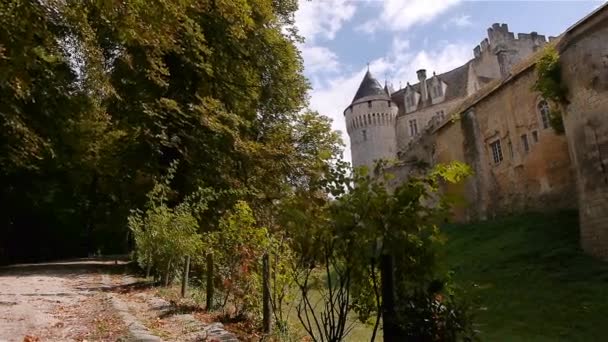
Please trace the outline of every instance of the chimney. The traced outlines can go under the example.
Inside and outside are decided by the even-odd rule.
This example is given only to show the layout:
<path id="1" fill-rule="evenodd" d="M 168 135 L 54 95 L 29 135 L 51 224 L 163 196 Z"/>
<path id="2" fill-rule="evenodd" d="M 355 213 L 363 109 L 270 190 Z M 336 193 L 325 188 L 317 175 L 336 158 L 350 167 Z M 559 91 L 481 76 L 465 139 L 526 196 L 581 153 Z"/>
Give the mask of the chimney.
<path id="1" fill-rule="evenodd" d="M 422 100 L 423 103 L 427 101 L 428 97 L 428 92 L 426 78 L 426 71 L 425 69 L 421 69 L 417 71 L 417 73 L 418 79 L 420 83 L 420 89 Z"/>

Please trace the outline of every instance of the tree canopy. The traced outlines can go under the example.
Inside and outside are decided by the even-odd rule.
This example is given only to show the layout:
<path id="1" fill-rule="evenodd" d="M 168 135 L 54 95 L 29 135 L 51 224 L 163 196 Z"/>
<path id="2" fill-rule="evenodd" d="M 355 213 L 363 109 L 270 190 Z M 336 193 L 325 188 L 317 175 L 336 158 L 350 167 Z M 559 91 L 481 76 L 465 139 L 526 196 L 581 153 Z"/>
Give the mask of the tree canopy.
<path id="1" fill-rule="evenodd" d="M 323 164 L 340 154 L 341 144 L 338 134 L 331 131 L 329 119 L 306 109 L 308 84 L 304 76 L 302 59 L 295 45 L 300 39 L 292 23 L 298 1 L 254 0 L 107 1 L 11 0 L 0 3 L 0 120 L 3 128 L 0 134 L 0 194 L 4 207 L 0 218 L 5 230 L 1 245 L 2 253 L 16 258 L 79 255 L 99 251 L 106 253 L 127 251 L 130 241 L 126 222 L 131 208 L 142 208 L 153 185 L 176 161 L 180 163 L 171 182 L 172 193 L 169 201 L 177 202 L 200 187 L 242 190 L 244 200 L 249 200 L 264 226 L 273 203 L 313 179 Z M 221 212 L 232 207 L 237 198 L 216 201 L 205 225 L 217 225 Z"/>

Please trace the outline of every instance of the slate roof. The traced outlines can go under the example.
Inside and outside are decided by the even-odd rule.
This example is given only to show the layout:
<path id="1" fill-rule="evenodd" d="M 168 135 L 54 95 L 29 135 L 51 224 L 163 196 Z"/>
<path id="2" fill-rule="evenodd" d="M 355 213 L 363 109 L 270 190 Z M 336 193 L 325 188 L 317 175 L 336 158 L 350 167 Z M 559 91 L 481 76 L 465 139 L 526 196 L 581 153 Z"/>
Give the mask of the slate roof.
<path id="1" fill-rule="evenodd" d="M 467 93 L 468 75 L 468 70 L 470 62 L 468 62 L 463 65 L 450 71 L 437 75 L 438 78 L 447 84 L 446 94 L 445 92 L 444 102 L 450 101 L 454 99 L 466 97 Z M 403 102 L 403 96 L 406 88 L 403 88 L 393 93 L 391 97 L 393 101 L 397 103 L 400 109 L 400 113 L 404 113 Z M 427 99 L 427 100 L 418 104 L 418 110 L 432 105 L 431 99 Z M 416 92 L 420 93 L 420 84 L 418 83 L 411 85 Z M 429 82 L 430 78 L 427 78 L 427 83 Z"/>
<path id="2" fill-rule="evenodd" d="M 351 103 L 353 103 L 357 100 L 365 97 L 372 96 L 379 96 L 388 100 L 389 98 L 386 92 L 381 85 L 371 74 L 369 70 L 368 70 L 365 75 Z"/>

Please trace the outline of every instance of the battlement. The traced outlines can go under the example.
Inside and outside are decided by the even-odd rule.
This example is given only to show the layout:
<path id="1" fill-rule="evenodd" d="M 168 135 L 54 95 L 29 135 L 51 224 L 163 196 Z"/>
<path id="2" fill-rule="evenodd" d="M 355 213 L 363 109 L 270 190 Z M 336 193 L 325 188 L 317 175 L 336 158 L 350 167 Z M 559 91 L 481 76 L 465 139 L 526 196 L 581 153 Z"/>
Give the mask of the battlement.
<path id="1" fill-rule="evenodd" d="M 507 24 L 494 23 L 487 31 L 488 33 L 488 38 L 484 38 L 481 43 L 473 49 L 475 58 L 480 58 L 483 53 L 487 51 L 491 51 L 490 49 L 500 45 L 507 46 L 511 45 L 513 46 L 517 44 L 520 45 L 541 46 L 548 42 L 545 35 L 540 35 L 536 32 L 526 33 L 518 33 L 517 36 L 512 32 L 510 32 Z M 555 37 L 549 37 L 549 41 L 555 40 Z"/>

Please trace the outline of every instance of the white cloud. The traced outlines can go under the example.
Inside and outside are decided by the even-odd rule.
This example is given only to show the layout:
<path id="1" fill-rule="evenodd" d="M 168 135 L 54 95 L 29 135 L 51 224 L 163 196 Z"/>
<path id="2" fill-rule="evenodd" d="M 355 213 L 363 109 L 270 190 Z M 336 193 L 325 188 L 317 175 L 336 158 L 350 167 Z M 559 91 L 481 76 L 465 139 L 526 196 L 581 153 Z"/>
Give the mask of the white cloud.
<path id="1" fill-rule="evenodd" d="M 434 19 L 440 14 L 462 1 L 463 0 L 409 0 L 405 1 L 401 0 L 384 0 L 382 3 L 382 9 L 381 14 L 374 19 L 367 21 L 356 28 L 359 30 L 368 33 L 372 33 L 381 29 L 387 29 L 393 31 L 406 31 L 414 25 L 428 23 Z"/>
<path id="2" fill-rule="evenodd" d="M 328 48 L 320 46 L 309 46 L 305 44 L 300 48 L 304 62 L 306 71 L 313 74 L 318 72 L 329 73 L 338 71 L 339 64 L 337 55 Z"/>
<path id="3" fill-rule="evenodd" d="M 348 0 L 321 0 L 305 1 L 299 0 L 300 7 L 295 16 L 296 25 L 306 41 L 298 46 L 304 59 L 306 73 L 314 86 L 310 94 L 310 108 L 333 119 L 332 129 L 340 131 L 346 145 L 345 158 L 350 161 L 349 139 L 346 132 L 343 111 L 350 103 L 362 79 L 367 67 L 363 66 L 354 70 L 341 63 L 337 55 L 326 45 L 326 41 L 333 40 L 339 31 L 353 16 L 359 3 Z M 410 40 L 395 37 L 387 56 L 370 61 L 370 70 L 382 83 L 386 74 L 397 88 L 400 79 L 405 86 L 405 81 L 410 80 L 416 82 L 416 70 L 422 68 L 440 73 L 461 65 L 471 57 L 470 44 L 462 45 L 446 43 L 437 48 L 430 49 L 425 45 L 421 52 L 410 51 Z M 384 28 L 395 31 L 403 31 L 414 25 L 426 23 L 462 0 L 385 0 L 382 4 L 382 13 L 376 16 L 377 20 L 364 23 L 360 29 L 372 32 L 380 28 Z"/>
<path id="4" fill-rule="evenodd" d="M 434 49 L 418 51 L 410 51 L 409 40 L 394 38 L 391 49 L 388 55 L 370 62 L 370 71 L 382 84 L 384 75 L 386 72 L 396 89 L 400 80 L 405 87 L 406 81 L 413 83 L 417 82 L 415 71 L 424 67 L 430 74 L 434 71 L 441 73 L 462 65 L 472 57 L 471 44 L 460 44 L 446 43 L 439 47 Z M 343 139 L 346 145 L 345 158 L 350 161 L 349 139 L 346 131 L 343 110 L 350 104 L 367 68 L 364 66 L 353 71 L 344 71 L 340 74 L 315 86 L 311 93 L 310 107 L 333 119 L 333 129 L 341 131 Z"/>
<path id="5" fill-rule="evenodd" d="M 305 39 L 304 43 L 298 45 L 303 57 L 306 71 L 314 86 L 318 83 L 320 78 L 324 78 L 328 74 L 333 74 L 339 70 L 340 64 L 337 56 L 332 50 L 327 47 L 322 45 L 324 40 L 333 40 L 336 34 L 342 27 L 347 22 L 352 18 L 356 10 L 356 6 L 350 0 L 331 0 L 315 1 L 299 0 L 299 6 L 298 10 L 295 14 L 295 25 L 298 29 L 300 35 Z"/>
<path id="6" fill-rule="evenodd" d="M 446 23 L 443 28 L 447 28 L 452 26 L 464 28 L 462 27 L 468 27 L 473 26 L 473 24 L 471 20 L 471 16 L 469 15 L 462 14 L 462 15 L 450 18 Z"/>
<path id="7" fill-rule="evenodd" d="M 295 15 L 295 19 L 300 35 L 306 38 L 307 43 L 311 45 L 316 42 L 319 37 L 330 40 L 334 39 L 335 35 L 341 28 L 343 24 L 352 18 L 357 8 L 352 1 L 344 0 L 321 0 L 311 1 L 299 0 L 299 8 Z"/>

